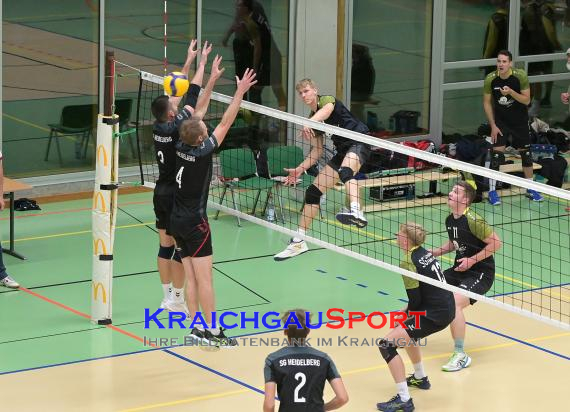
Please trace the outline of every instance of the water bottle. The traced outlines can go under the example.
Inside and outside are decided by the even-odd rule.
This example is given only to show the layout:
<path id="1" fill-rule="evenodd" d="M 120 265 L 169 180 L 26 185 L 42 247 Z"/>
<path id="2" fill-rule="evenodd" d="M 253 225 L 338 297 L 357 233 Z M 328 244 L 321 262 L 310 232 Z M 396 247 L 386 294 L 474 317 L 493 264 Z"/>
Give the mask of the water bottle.
<path id="1" fill-rule="evenodd" d="M 326 210 L 326 194 L 323 194 L 320 198 L 320 203 L 319 201 L 321 211 L 322 211 Z"/>
<path id="2" fill-rule="evenodd" d="M 273 203 L 270 203 L 268 206 L 266 216 L 266 220 L 270 222 L 274 222 L 275 220 L 275 209 Z"/>

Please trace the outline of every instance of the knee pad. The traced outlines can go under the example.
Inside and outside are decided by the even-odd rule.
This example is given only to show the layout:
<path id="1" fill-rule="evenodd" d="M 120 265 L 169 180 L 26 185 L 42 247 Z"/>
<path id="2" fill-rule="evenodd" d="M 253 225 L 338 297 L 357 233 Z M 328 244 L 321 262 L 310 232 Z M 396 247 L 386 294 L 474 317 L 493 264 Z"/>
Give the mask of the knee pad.
<path id="1" fill-rule="evenodd" d="M 379 349 L 382 356 L 386 362 L 387 363 L 389 363 L 392 359 L 398 355 L 397 348 L 394 344 L 393 342 L 387 341 L 385 339 L 381 339 L 379 343 Z"/>
<path id="2" fill-rule="evenodd" d="M 310 205 L 315 204 L 319 204 L 321 197 L 323 193 L 314 185 L 312 184 L 306 189 L 305 203 Z"/>
<path id="3" fill-rule="evenodd" d="M 490 168 L 493 170 L 499 170 L 501 163 L 502 165 L 505 161 L 505 157 L 503 152 L 496 151 L 492 150 L 491 153 L 491 157 Z"/>
<path id="4" fill-rule="evenodd" d="M 354 173 L 352 169 L 348 167 L 341 167 L 338 172 L 339 174 L 340 180 L 344 183 L 354 178 Z"/>
<path id="5" fill-rule="evenodd" d="M 179 263 L 183 262 L 182 261 L 180 254 L 178 250 L 175 250 L 173 255 L 172 259 Z"/>
<path id="6" fill-rule="evenodd" d="M 175 249 L 174 245 L 170 246 L 162 246 L 162 244 L 159 248 L 158 257 L 164 259 L 170 260 L 172 257 Z"/>
<path id="7" fill-rule="evenodd" d="M 531 167 L 533 166 L 533 162 L 531 154 L 529 148 L 525 148 L 520 151 L 522 163 L 523 168 L 524 167 Z"/>

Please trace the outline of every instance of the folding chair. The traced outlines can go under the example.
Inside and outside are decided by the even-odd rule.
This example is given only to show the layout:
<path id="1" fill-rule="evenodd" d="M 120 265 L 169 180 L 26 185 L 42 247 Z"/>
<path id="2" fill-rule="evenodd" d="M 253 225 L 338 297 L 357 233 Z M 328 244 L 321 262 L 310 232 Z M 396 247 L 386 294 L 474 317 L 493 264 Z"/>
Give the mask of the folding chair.
<path id="1" fill-rule="evenodd" d="M 62 110 L 59 124 L 49 124 L 50 132 L 48 143 L 44 160 L 48 162 L 49 153 L 53 137 L 57 139 L 55 141 L 60 165 L 63 165 L 60 145 L 58 137 L 67 136 L 75 136 L 80 138 L 79 150 L 75 153 L 79 157 L 81 153 L 82 146 L 88 144 L 92 131 L 95 126 L 95 121 L 97 112 L 96 105 L 92 104 L 85 105 L 65 106 Z M 85 151 L 83 158 L 87 155 Z"/>
<path id="2" fill-rule="evenodd" d="M 296 168 L 304 159 L 303 151 L 299 146 L 291 145 L 289 146 L 277 146 L 271 147 L 267 150 L 267 154 L 270 177 L 282 176 L 286 176 L 287 174 L 284 169 Z M 307 174 L 308 173 L 303 173 L 300 177 L 301 181 L 296 186 L 300 188 L 305 188 L 312 184 L 314 177 Z M 281 208 L 283 209 L 283 203 L 281 190 L 283 185 L 280 181 L 276 181 L 275 186 Z M 320 217 L 323 218 L 323 213 L 319 204 Z M 302 210 L 305 203 L 303 202 Z"/>
<path id="3" fill-rule="evenodd" d="M 130 128 L 135 128 L 130 122 L 131 113 L 132 109 L 132 103 L 133 103 L 131 99 L 120 99 L 115 101 L 115 112 L 119 117 L 119 128 L 120 132 L 124 132 Z M 133 134 L 131 135 L 125 135 L 128 139 L 131 151 L 132 157 L 135 158 L 137 157 L 137 152 L 132 138 L 137 136 Z"/>
<path id="4" fill-rule="evenodd" d="M 249 148 L 236 148 L 221 151 L 219 154 L 220 165 L 223 178 L 225 179 L 223 191 L 220 200 L 220 204 L 222 204 L 228 188 L 230 192 L 234 209 L 239 210 L 236 204 L 234 189 L 252 190 L 257 191 L 251 214 L 254 215 L 262 190 L 267 190 L 267 195 L 264 209 L 262 212 L 264 213 L 269 199 L 272 195 L 272 191 L 274 182 L 271 180 L 257 176 L 256 171 L 256 165 L 253 153 Z M 219 210 L 217 210 L 214 220 L 218 218 Z M 238 226 L 242 225 L 238 215 Z M 281 208 L 281 213 L 283 217 L 283 211 Z M 236 178 L 241 180 L 234 181 Z"/>

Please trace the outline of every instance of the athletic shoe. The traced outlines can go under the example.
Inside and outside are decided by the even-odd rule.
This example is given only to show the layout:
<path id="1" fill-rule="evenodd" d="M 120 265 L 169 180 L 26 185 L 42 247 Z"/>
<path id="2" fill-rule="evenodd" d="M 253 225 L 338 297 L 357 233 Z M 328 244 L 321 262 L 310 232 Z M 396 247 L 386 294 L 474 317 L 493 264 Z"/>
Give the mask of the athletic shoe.
<path id="1" fill-rule="evenodd" d="M 403 402 L 398 394 L 397 394 L 387 402 L 377 403 L 377 409 L 381 411 L 388 412 L 410 412 L 414 411 L 415 407 L 412 398 L 405 402 Z"/>
<path id="2" fill-rule="evenodd" d="M 442 366 L 442 370 L 448 372 L 452 372 L 461 370 L 461 369 L 469 367 L 471 363 L 471 358 L 467 354 L 458 352 L 454 352 L 450 358 L 447 364 Z"/>
<path id="3" fill-rule="evenodd" d="M 501 204 L 501 201 L 499 196 L 495 189 L 494 191 L 488 191 L 488 199 L 489 203 L 493 206 L 497 206 Z"/>
<path id="4" fill-rule="evenodd" d="M 359 210 L 354 210 L 342 209 L 338 214 L 337 212 L 336 219 L 341 223 L 347 225 L 354 225 L 360 228 L 364 228 L 368 224 L 367 220 L 364 216 L 363 212 Z"/>
<path id="5" fill-rule="evenodd" d="M 415 378 L 414 374 L 412 374 L 406 379 L 408 387 L 415 387 L 420 389 L 427 390 L 431 388 L 431 384 L 427 376 L 420 379 L 416 378 Z"/>
<path id="6" fill-rule="evenodd" d="M 275 255 L 274 258 L 275 261 L 280 261 L 297 256 L 309 250 L 309 249 L 305 241 L 303 240 L 296 242 L 292 239 L 291 239 L 287 248 L 283 251 Z"/>
<path id="7" fill-rule="evenodd" d="M 16 289 L 20 287 L 20 286 L 14 279 L 9 276 L 6 276 L 6 277 L 0 280 L 0 286 L 4 286 L 4 287 Z"/>
<path id="8" fill-rule="evenodd" d="M 188 315 L 189 313 L 188 309 L 186 305 L 185 301 L 178 301 L 170 300 L 170 299 L 166 301 L 164 309 L 168 310 L 170 312 L 182 312 Z"/>
<path id="9" fill-rule="evenodd" d="M 531 189 L 527 189 L 527 193 L 526 196 L 530 199 L 535 202 L 542 202 L 544 199 L 540 193 L 536 191 Z"/>
<path id="10" fill-rule="evenodd" d="M 207 341 L 208 345 L 223 348 L 235 348 L 239 345 L 236 339 L 228 337 L 224 334 L 224 329 L 220 327 L 220 331 L 218 335 L 214 335 L 211 331 L 207 330 L 205 332 L 205 338 Z M 204 343 L 204 338 L 203 341 Z"/>
<path id="11" fill-rule="evenodd" d="M 165 298 L 161 301 L 160 308 L 161 309 L 167 309 L 167 304 L 169 300 L 170 299 Z"/>

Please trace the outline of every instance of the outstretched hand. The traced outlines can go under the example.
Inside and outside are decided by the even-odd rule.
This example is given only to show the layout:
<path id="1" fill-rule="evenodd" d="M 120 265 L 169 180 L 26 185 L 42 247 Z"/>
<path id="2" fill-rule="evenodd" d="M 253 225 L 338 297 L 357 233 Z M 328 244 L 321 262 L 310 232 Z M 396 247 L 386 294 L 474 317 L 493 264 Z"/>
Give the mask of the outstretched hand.
<path id="1" fill-rule="evenodd" d="M 244 94 L 255 84 L 258 82 L 255 80 L 256 74 L 254 70 L 250 68 L 246 69 L 242 78 L 240 79 L 236 75 L 237 92 Z"/>
<path id="2" fill-rule="evenodd" d="M 208 57 L 208 56 L 212 50 L 212 44 L 207 41 L 205 41 L 202 49 L 201 56 L 200 64 L 204 65 L 207 63 Z"/>
<path id="3" fill-rule="evenodd" d="M 188 49 L 187 55 L 187 59 L 193 61 L 196 57 L 198 53 L 199 49 L 197 47 L 197 41 L 196 39 L 192 39 L 190 45 Z"/>
<path id="4" fill-rule="evenodd" d="M 225 68 L 221 68 L 219 67 L 222 61 L 222 56 L 218 55 L 216 55 L 213 62 L 210 76 L 215 80 L 219 79 L 225 70 Z"/>

